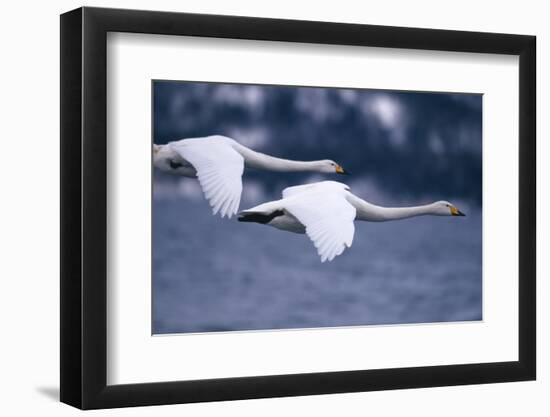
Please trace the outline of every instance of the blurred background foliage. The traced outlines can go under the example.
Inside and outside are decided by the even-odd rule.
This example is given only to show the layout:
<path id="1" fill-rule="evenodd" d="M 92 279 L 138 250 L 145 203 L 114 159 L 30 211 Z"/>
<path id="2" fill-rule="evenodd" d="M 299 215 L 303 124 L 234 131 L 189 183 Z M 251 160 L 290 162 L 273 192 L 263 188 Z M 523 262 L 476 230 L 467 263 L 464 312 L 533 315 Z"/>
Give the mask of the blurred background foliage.
<path id="1" fill-rule="evenodd" d="M 154 81 L 154 143 L 164 143 L 185 138 L 220 134 L 228 136 L 253 149 L 280 157 L 300 160 L 333 159 L 352 172 L 353 176 L 335 178 L 349 184 L 362 197 L 380 203 L 420 202 L 439 199 L 467 201 L 469 206 L 480 206 L 482 201 L 482 96 L 478 94 L 412 92 L 377 90 L 272 86 L 169 81 Z M 306 172 L 282 176 L 275 173 L 249 170 L 246 175 L 267 198 L 277 194 L 286 186 L 317 179 Z"/>

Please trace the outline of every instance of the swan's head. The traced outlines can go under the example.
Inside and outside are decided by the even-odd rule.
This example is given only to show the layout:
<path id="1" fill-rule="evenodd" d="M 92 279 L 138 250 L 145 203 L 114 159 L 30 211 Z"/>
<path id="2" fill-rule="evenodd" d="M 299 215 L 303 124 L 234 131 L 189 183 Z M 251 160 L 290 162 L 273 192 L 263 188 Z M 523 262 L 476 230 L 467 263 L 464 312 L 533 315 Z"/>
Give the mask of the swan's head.
<path id="1" fill-rule="evenodd" d="M 465 216 L 465 214 L 459 210 L 456 206 L 447 201 L 439 201 L 433 204 L 434 208 L 434 214 L 444 216 Z"/>
<path id="2" fill-rule="evenodd" d="M 332 160 L 321 160 L 323 161 L 319 161 L 319 172 L 326 173 L 335 173 L 343 175 L 349 175 L 350 173 L 344 169 L 341 165 Z"/>
<path id="3" fill-rule="evenodd" d="M 156 155 L 159 151 L 161 149 L 161 145 L 153 144 L 153 155 Z"/>

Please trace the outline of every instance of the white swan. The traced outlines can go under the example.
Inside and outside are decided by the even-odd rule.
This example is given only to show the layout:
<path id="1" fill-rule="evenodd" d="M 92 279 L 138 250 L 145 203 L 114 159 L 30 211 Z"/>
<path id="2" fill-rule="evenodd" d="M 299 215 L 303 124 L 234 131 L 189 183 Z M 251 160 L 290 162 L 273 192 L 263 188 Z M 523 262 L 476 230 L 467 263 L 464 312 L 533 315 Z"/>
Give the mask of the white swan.
<path id="1" fill-rule="evenodd" d="M 409 218 L 415 216 L 429 215 L 448 216 L 466 216 L 449 202 L 441 201 L 426 205 L 411 207 L 399 207 L 391 208 L 374 205 L 352 194 L 349 187 L 345 184 L 333 181 L 324 181 L 315 183 L 290 187 L 283 190 L 282 199 L 265 203 L 241 212 L 238 220 L 244 222 L 255 222 L 272 226 L 279 229 L 296 233 L 306 233 L 316 247 L 322 262 L 333 260 L 337 256 L 342 254 L 346 247 L 351 247 L 354 235 L 354 220 L 379 222 Z"/>
<path id="2" fill-rule="evenodd" d="M 222 217 L 230 217 L 238 211 L 242 190 L 242 175 L 245 166 L 249 167 L 275 171 L 291 172 L 296 171 L 309 171 L 323 173 L 329 173 L 348 174 L 341 166 L 332 160 L 304 161 L 296 161 L 277 158 L 254 151 L 227 137 L 216 135 L 202 138 L 192 138 L 171 142 L 165 145 L 153 145 L 153 162 L 154 166 L 164 171 L 189 177 L 197 177 L 207 200 L 213 209 L 213 214 L 220 212 Z"/>

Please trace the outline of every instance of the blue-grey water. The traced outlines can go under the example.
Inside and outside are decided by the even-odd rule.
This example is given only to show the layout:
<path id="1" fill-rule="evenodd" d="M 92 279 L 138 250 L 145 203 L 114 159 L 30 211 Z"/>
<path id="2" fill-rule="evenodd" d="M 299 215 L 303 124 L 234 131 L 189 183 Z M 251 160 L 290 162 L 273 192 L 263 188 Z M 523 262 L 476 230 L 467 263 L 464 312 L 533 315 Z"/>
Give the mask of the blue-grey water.
<path id="1" fill-rule="evenodd" d="M 313 245 L 306 236 L 281 231 L 263 225 L 244 223 L 212 216 L 206 201 L 180 198 L 154 198 L 153 208 L 153 334 L 172 333 L 320 327 L 481 320 L 482 316 L 482 258 L 481 213 L 479 209 L 469 212 L 467 217 L 424 217 L 385 223 L 356 222 L 354 245 L 331 263 L 321 263 Z"/>

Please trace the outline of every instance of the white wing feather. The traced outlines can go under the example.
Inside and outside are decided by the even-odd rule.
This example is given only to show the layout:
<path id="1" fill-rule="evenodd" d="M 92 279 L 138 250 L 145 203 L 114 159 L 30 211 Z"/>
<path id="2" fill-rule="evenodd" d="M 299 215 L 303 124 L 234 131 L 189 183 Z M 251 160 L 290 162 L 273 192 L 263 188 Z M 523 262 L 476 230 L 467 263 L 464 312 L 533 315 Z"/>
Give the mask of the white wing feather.
<path id="1" fill-rule="evenodd" d="M 200 141 L 194 142 L 182 141 L 173 147 L 184 159 L 191 163 L 197 172 L 197 177 L 207 200 L 213 209 L 213 214 L 220 212 L 222 217 L 228 216 L 230 218 L 238 212 L 242 189 L 242 176 L 244 168 L 244 158 L 228 144 L 222 142 L 218 143 L 211 141 Z"/>
<path id="2" fill-rule="evenodd" d="M 350 188 L 346 184 L 334 181 L 323 181 L 319 182 L 288 187 L 282 191 L 282 197 L 287 198 L 299 194 L 306 192 L 317 191 L 315 190 L 324 191 L 350 191 Z"/>
<path id="3" fill-rule="evenodd" d="M 343 192 L 318 192 L 304 193 L 283 201 L 285 209 L 299 220 L 306 227 L 306 233 L 316 247 L 322 262 L 331 261 L 337 256 L 343 253 L 346 247 L 351 247 L 354 235 L 354 222 L 356 215 L 356 209 L 346 199 Z"/>

